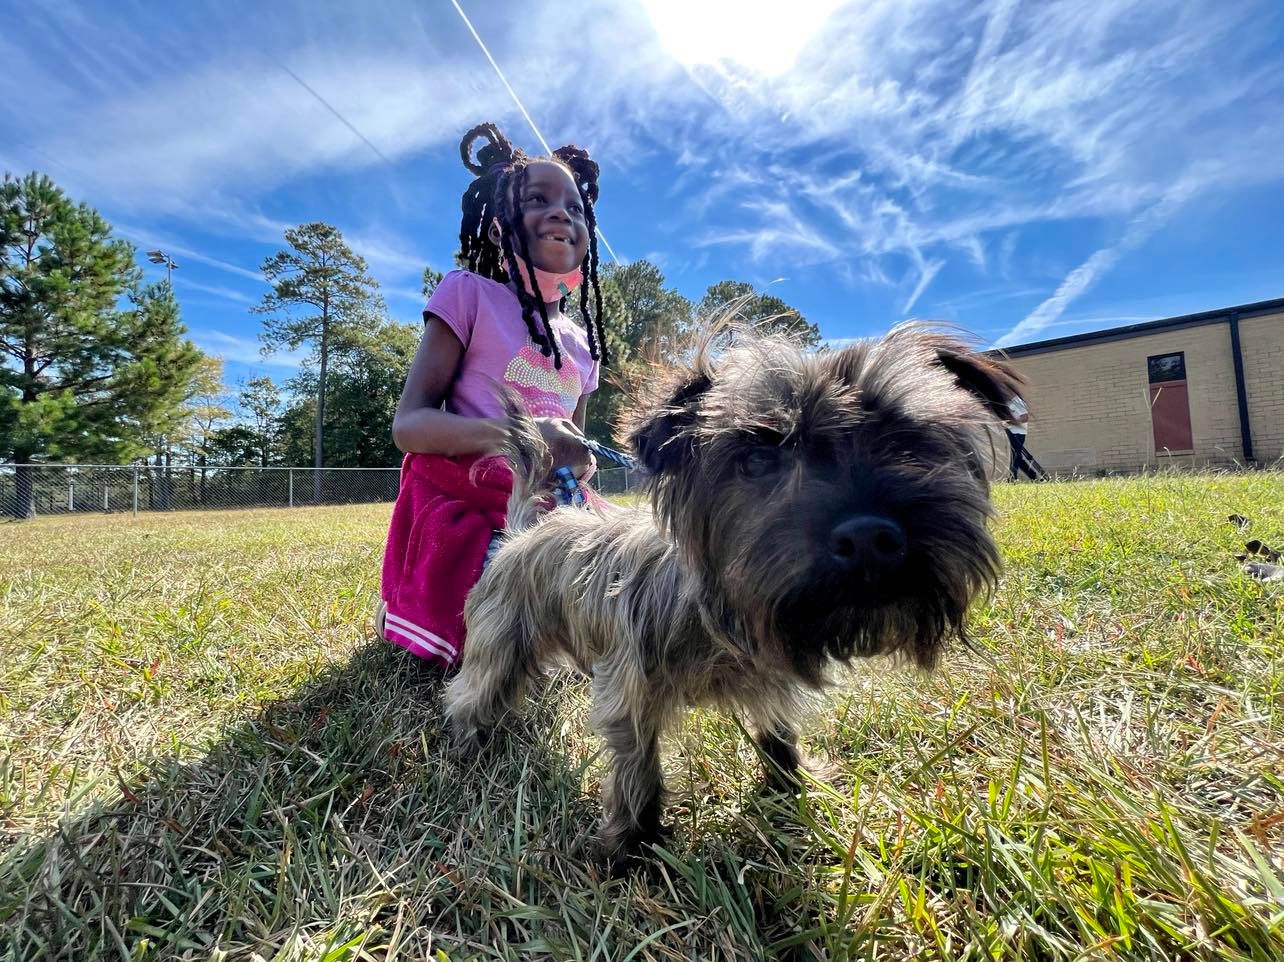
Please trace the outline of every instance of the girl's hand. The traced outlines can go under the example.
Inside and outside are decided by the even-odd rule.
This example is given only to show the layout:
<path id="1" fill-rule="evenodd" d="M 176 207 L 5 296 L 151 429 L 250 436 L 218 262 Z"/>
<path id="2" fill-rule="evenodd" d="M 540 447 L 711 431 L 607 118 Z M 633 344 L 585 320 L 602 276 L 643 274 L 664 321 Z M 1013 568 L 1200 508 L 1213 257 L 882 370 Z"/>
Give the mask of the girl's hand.
<path id="1" fill-rule="evenodd" d="M 552 457 L 552 468 L 570 467 L 578 478 L 586 475 L 593 462 L 593 456 L 583 444 L 584 435 L 571 420 L 563 418 L 535 418 L 536 423 Z"/>

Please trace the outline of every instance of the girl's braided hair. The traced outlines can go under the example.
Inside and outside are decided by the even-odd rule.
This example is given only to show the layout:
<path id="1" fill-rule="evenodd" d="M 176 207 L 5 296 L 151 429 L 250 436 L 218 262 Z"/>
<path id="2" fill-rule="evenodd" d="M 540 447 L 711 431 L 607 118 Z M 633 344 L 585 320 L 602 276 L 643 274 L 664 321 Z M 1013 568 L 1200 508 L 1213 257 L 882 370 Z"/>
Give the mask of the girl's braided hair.
<path id="1" fill-rule="evenodd" d="M 531 281 L 539 296 L 531 296 L 523 282 L 514 253 L 530 264 L 529 243 L 522 217 L 521 197 L 530 163 L 540 161 L 558 163 L 569 171 L 579 190 L 590 240 L 581 267 L 585 280 L 580 286 L 580 311 L 584 319 L 591 356 L 605 365 L 608 361 L 602 315 L 603 302 L 598 275 L 598 246 L 594 208 L 598 195 L 599 166 L 584 149 L 571 145 L 560 147 L 548 158 L 530 157 L 514 146 L 493 123 L 482 123 L 466 132 L 460 144 L 462 164 L 476 176 L 462 195 L 459 260 L 467 269 L 501 283 L 513 281 L 530 337 L 544 356 L 553 356 L 555 368 L 561 368 L 561 352 L 549 320 L 545 302 L 532 271 Z M 492 218 L 500 222 L 502 251 L 489 241 L 488 232 Z M 484 142 L 473 158 L 473 147 L 479 139 Z M 536 311 L 541 318 L 542 330 L 535 323 Z M 589 286 L 593 293 L 592 311 L 589 302 Z"/>

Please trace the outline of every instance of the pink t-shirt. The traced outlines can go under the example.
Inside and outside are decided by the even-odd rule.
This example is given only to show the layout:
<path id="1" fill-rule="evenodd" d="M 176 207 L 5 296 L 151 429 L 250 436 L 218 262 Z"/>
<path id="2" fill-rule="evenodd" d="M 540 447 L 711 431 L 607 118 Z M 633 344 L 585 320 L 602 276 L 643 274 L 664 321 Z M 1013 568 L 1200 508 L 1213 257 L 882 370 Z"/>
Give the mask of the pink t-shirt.
<path id="1" fill-rule="evenodd" d="M 590 394 L 598 385 L 599 365 L 591 356 L 585 332 L 571 320 L 562 317 L 551 322 L 562 356 L 562 368 L 555 369 L 552 357 L 545 357 L 531 340 L 517 296 L 506 286 L 468 271 L 458 270 L 446 274 L 429 299 L 423 312 L 441 318 L 457 336 L 465 349 L 445 409 L 451 413 L 474 417 L 497 417 L 503 413 L 496 392 L 496 384 L 504 384 L 520 394 L 532 416 L 571 418 L 581 397 Z M 543 323 L 536 313 L 537 328 Z"/>

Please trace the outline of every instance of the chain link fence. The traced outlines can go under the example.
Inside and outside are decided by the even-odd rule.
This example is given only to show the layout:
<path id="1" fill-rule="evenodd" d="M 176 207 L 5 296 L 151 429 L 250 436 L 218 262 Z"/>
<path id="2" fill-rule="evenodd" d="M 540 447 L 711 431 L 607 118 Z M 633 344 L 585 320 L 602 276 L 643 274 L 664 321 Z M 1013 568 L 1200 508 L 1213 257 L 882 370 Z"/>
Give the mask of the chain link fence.
<path id="1" fill-rule="evenodd" d="M 619 497 L 639 492 L 643 484 L 643 474 L 639 470 L 620 467 L 600 468 L 589 483 L 592 489 L 604 497 Z"/>
<path id="2" fill-rule="evenodd" d="M 0 519 L 11 520 L 40 516 L 91 513 L 137 514 L 141 512 L 333 505 L 393 502 L 399 489 L 399 468 L 335 468 L 188 466 L 20 465 L 0 464 Z M 637 489 L 640 474 L 621 468 L 600 470 L 592 484 L 603 496 L 620 496 Z"/>
<path id="3" fill-rule="evenodd" d="M 291 507 L 384 502 L 396 500 L 399 472 L 397 468 L 263 468 L 259 467 L 47 465 L 0 465 L 0 515 L 10 519 L 85 513 L 118 513 L 272 507 Z"/>

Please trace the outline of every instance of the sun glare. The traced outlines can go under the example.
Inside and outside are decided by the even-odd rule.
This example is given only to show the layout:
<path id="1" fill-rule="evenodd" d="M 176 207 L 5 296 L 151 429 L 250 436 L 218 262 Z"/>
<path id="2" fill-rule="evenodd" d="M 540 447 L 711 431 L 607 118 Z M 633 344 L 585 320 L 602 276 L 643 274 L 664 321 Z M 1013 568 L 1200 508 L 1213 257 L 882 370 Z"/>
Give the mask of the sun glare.
<path id="1" fill-rule="evenodd" d="M 666 50 L 685 65 L 735 65 L 768 77 L 778 76 L 790 70 L 804 47 L 843 0 L 794 0 L 785 4 L 778 0 L 641 0 Z"/>

